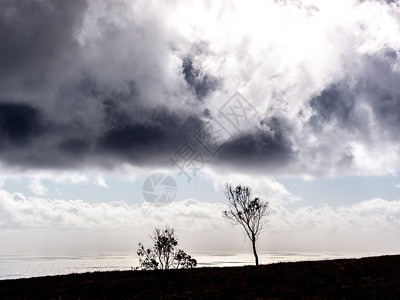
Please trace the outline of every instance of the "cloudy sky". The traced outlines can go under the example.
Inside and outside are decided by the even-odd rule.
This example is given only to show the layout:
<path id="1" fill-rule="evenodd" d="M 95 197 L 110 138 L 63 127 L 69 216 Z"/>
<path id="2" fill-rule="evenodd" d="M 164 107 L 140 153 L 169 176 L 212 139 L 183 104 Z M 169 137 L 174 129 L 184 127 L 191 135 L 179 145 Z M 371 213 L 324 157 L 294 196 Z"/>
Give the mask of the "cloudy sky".
<path id="1" fill-rule="evenodd" d="M 247 250 L 248 246 L 242 233 L 221 217 L 227 203 L 224 194 L 225 182 L 250 185 L 256 194 L 270 203 L 267 231 L 260 237 L 259 248 L 263 251 L 335 251 L 398 252 L 400 245 L 400 1 L 315 0 L 281 1 L 128 1 L 84 0 L 58 1 L 31 0 L 19 1 L 0 1 L 0 228 L 0 253 L 55 252 L 135 251 L 138 241 L 146 242 L 153 227 L 168 224 L 175 227 L 183 247 L 192 250 Z M 165 186 L 158 183 L 160 172 L 169 179 L 169 205 L 154 205 L 152 197 L 165 193 Z M 156 188 L 149 197 L 148 179 Z"/>

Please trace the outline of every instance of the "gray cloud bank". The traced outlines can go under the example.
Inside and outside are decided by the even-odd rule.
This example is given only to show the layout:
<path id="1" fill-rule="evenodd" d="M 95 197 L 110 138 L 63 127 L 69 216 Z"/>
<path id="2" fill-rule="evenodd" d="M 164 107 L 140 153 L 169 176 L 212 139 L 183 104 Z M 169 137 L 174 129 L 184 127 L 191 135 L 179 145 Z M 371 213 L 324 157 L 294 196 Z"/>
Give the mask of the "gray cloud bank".
<path id="1" fill-rule="evenodd" d="M 164 4 L 148 1 L 27 1 L 0 1 L 0 160 L 6 165 L 22 168 L 79 168 L 92 166 L 110 168 L 126 163 L 142 166 L 169 165 L 168 157 L 211 118 L 219 118 L 218 110 L 238 89 L 257 110 L 257 117 L 248 121 L 249 126 L 242 132 L 231 135 L 216 159 L 212 161 L 214 167 L 241 169 L 278 174 L 327 175 L 349 173 L 356 174 L 396 172 L 399 168 L 400 82 L 400 4 L 375 1 L 353 2 L 338 1 L 334 9 L 327 4 L 304 1 L 296 4 L 277 2 L 257 2 L 250 9 L 239 2 L 217 2 L 195 7 L 180 0 Z"/>

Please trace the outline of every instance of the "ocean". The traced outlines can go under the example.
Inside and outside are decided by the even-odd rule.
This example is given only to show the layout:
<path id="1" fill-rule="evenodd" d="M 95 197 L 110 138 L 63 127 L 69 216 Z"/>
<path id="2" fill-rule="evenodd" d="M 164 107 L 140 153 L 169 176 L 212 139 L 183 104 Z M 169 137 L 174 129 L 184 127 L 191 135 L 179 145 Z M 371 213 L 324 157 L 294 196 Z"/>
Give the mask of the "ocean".
<path id="1" fill-rule="evenodd" d="M 33 255 L 0 255 L 0 279 L 12 279 L 65 274 L 101 271 L 122 270 L 130 270 L 134 268 L 138 265 L 138 258 L 135 252 L 125 252 L 121 253 L 98 253 L 89 255 L 87 254 L 49 255 L 45 256 Z M 328 253 L 314 253 L 264 252 L 258 254 L 260 263 L 265 264 L 281 262 L 289 262 L 309 260 L 319 260 L 343 258 L 358 258 L 368 256 L 382 255 L 378 253 L 352 253 L 348 252 Z M 191 256 L 197 259 L 198 267 L 217 266 L 217 267 L 228 266 L 237 266 L 250 265 L 254 264 L 254 258 L 251 252 L 190 252 Z"/>

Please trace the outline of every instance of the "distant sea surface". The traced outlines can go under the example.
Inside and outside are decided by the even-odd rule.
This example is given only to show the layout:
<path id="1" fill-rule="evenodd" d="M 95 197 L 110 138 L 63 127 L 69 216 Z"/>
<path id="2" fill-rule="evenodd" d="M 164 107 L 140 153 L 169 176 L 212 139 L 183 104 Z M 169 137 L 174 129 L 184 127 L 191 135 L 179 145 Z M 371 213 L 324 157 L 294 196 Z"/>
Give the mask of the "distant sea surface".
<path id="1" fill-rule="evenodd" d="M 41 256 L 35 255 L 0 255 L 0 279 L 12 279 L 65 274 L 101 271 L 122 270 L 130 270 L 138 265 L 138 258 L 136 253 L 100 253 L 89 255 L 82 255 L 78 254 Z M 351 253 L 347 252 L 333 253 L 299 253 L 277 252 L 259 253 L 260 264 L 265 264 L 281 262 L 289 262 L 311 260 L 318 260 L 344 258 L 358 258 L 368 256 L 383 255 L 378 253 Z M 250 265 L 254 264 L 254 258 L 251 253 L 237 252 L 232 253 L 216 252 L 189 252 L 193 257 L 197 259 L 198 267 L 215 266 L 235 266 Z"/>

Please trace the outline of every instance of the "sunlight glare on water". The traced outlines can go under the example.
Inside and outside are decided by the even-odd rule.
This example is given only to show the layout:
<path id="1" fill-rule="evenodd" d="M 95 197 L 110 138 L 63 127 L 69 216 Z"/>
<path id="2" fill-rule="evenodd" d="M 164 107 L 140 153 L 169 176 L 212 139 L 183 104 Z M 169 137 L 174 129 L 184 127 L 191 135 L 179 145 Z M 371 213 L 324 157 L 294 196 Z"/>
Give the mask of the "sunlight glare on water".
<path id="1" fill-rule="evenodd" d="M 25 278 L 42 276 L 101 271 L 126 270 L 130 270 L 134 268 L 138 265 L 138 258 L 136 253 L 125 253 L 100 253 L 92 255 L 58 255 L 46 256 L 24 255 L 0 255 L 0 279 L 8 279 Z M 284 262 L 289 262 L 311 260 L 318 260 L 344 258 L 358 258 L 368 256 L 382 255 L 377 253 L 299 253 L 277 252 L 259 253 L 260 264 L 266 264 Z M 214 267 L 233 266 L 254 265 L 254 258 L 252 254 L 247 252 L 189 252 L 198 262 L 198 267 Z"/>

